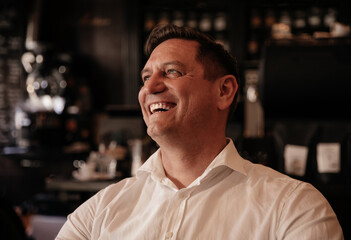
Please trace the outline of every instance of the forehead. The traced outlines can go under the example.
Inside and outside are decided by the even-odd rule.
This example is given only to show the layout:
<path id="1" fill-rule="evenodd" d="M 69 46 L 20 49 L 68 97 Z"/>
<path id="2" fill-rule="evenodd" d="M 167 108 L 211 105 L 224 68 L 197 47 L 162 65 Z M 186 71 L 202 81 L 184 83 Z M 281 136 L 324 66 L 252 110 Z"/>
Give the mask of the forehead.
<path id="1" fill-rule="evenodd" d="M 199 43 L 197 42 L 192 40 L 176 39 L 170 39 L 163 42 L 156 47 L 151 54 L 149 59 L 148 62 L 150 61 L 165 60 L 170 60 L 187 61 L 185 60 L 194 61 L 195 59 L 198 51 Z"/>

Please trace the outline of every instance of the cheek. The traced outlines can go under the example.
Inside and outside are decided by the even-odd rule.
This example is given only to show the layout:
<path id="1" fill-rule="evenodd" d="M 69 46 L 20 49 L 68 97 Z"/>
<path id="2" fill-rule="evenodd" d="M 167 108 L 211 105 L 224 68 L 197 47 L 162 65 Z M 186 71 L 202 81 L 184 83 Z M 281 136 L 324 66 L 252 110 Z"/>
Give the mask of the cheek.
<path id="1" fill-rule="evenodd" d="M 191 99 L 194 110 L 197 114 L 202 116 L 211 113 L 216 107 L 216 99 L 214 94 L 213 89 L 209 88 L 202 88 L 201 90 L 200 88 L 196 95 Z"/>
<path id="2" fill-rule="evenodd" d="M 145 94 L 143 90 L 143 88 L 139 91 L 138 95 L 138 99 L 142 112 L 144 118 L 145 120 L 146 114 L 146 109 L 144 109 Z"/>
<path id="3" fill-rule="evenodd" d="M 201 90 L 197 90 L 192 92 L 187 93 L 186 104 L 185 102 L 186 111 L 186 115 L 190 116 L 188 117 L 196 118 L 203 115 L 203 112 L 207 110 L 209 101 L 208 97 L 206 93 L 201 92 Z"/>
<path id="4" fill-rule="evenodd" d="M 141 108 L 144 112 L 144 107 L 146 96 L 144 87 L 142 87 L 139 92 L 138 95 L 138 100 Z"/>
<path id="5" fill-rule="evenodd" d="M 138 96 L 138 100 L 141 105 L 142 102 L 144 93 L 143 95 L 143 86 L 139 91 Z"/>

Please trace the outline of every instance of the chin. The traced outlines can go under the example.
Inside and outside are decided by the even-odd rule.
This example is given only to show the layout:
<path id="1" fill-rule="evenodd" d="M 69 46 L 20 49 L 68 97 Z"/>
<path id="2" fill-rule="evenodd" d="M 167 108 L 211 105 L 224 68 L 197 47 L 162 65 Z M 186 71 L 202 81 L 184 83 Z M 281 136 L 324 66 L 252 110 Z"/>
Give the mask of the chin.
<path id="1" fill-rule="evenodd" d="M 162 136 L 168 135 L 166 134 L 170 131 L 168 129 L 163 126 L 155 125 L 157 126 L 152 125 L 147 128 L 147 133 L 155 142 L 156 140 L 156 139 Z"/>
<path id="2" fill-rule="evenodd" d="M 149 126 L 147 129 L 147 133 L 150 137 L 154 139 L 154 137 L 156 137 L 160 135 L 161 135 L 162 130 L 161 132 L 159 128 L 160 127 L 154 126 Z"/>

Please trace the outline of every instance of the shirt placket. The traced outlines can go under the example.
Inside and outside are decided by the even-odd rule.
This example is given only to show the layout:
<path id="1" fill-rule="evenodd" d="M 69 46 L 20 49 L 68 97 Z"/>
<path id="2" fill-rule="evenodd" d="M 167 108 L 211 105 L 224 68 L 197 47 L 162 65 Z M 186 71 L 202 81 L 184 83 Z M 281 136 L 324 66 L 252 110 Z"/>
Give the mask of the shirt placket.
<path id="1" fill-rule="evenodd" d="M 171 202 L 167 212 L 165 216 L 168 221 L 168 225 L 167 223 L 165 231 L 166 230 L 164 234 L 164 239 L 168 240 L 175 239 L 176 239 L 183 219 L 187 202 L 187 201 L 190 196 L 190 191 L 186 191 L 180 190 L 175 194 L 173 201 Z"/>

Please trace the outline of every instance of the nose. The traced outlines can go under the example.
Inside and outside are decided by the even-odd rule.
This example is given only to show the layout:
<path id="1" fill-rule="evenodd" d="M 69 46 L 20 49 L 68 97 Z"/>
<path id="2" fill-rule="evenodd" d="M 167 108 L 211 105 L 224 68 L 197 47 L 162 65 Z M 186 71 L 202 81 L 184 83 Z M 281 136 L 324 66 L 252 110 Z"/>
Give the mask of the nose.
<path id="1" fill-rule="evenodd" d="M 150 94 L 157 94 L 163 92 L 166 88 L 166 86 L 164 80 L 160 74 L 154 74 L 144 83 L 144 87 L 143 87 L 146 92 Z"/>

